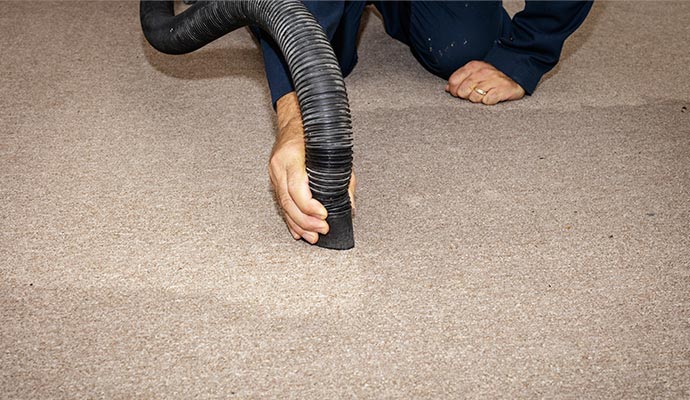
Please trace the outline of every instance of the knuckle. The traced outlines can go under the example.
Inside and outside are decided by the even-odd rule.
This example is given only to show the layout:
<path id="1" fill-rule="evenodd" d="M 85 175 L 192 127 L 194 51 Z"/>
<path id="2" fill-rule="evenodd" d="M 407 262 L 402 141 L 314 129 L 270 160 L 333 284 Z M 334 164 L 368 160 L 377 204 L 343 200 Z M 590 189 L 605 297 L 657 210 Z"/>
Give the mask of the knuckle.
<path id="1" fill-rule="evenodd" d="M 269 160 L 268 166 L 270 171 L 271 170 L 277 170 L 281 169 L 281 165 L 282 163 L 279 157 L 275 154 L 273 154 Z"/>
<path id="2" fill-rule="evenodd" d="M 449 78 L 448 83 L 452 86 L 456 85 L 460 83 L 460 78 L 461 78 L 460 74 L 456 73 L 455 73 Z"/>
<path id="3" fill-rule="evenodd" d="M 492 71 L 482 67 L 477 72 L 476 70 L 475 75 L 479 78 L 485 79 L 489 77 L 493 74 Z"/>
<path id="4" fill-rule="evenodd" d="M 303 229 L 293 222 L 292 223 L 288 222 L 288 226 L 299 236 L 301 237 L 306 232 Z"/>
<path id="5" fill-rule="evenodd" d="M 280 205 L 283 210 L 287 211 L 291 205 L 291 200 L 288 195 L 282 194 L 284 195 L 278 195 L 278 201 Z"/>
<path id="6" fill-rule="evenodd" d="M 278 165 L 278 162 L 272 158 L 271 158 L 268 163 L 267 165 L 269 173 L 273 174 L 280 169 Z"/>
<path id="7" fill-rule="evenodd" d="M 289 194 L 290 194 L 293 198 L 295 194 L 299 193 L 300 185 L 294 180 L 288 180 L 287 185 L 287 190 Z"/>
<path id="8" fill-rule="evenodd" d="M 305 228 L 310 231 L 317 231 L 322 228 L 321 227 L 320 224 L 310 220 L 306 220 L 308 221 L 305 221 Z"/>

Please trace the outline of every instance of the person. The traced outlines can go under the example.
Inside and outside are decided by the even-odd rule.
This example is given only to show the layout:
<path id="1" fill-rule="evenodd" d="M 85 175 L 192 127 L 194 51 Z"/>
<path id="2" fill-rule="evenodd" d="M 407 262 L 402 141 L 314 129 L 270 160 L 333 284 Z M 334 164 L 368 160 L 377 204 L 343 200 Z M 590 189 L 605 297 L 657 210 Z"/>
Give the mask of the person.
<path id="1" fill-rule="evenodd" d="M 503 7 L 501 1 L 317 1 L 303 1 L 328 35 L 345 77 L 352 71 L 357 61 L 356 41 L 361 17 L 366 6 L 372 3 L 381 14 L 387 34 L 409 46 L 411 53 L 426 70 L 446 81 L 445 91 L 460 99 L 492 106 L 503 101 L 517 100 L 533 93 L 541 77 L 557 64 L 564 42 L 583 22 L 592 6 L 591 1 L 526 1 L 524 9 L 511 18 Z M 273 105 L 277 113 L 278 131 L 269 164 L 269 176 L 290 232 L 296 240 L 301 238 L 313 244 L 318 241 L 317 233 L 326 234 L 329 228 L 326 222 L 327 212 L 324 206 L 311 196 L 305 165 L 304 134 L 299 106 L 285 61 L 275 43 L 265 32 L 252 28 L 260 42 Z M 349 190 L 353 207 L 356 180 L 353 172 Z"/>

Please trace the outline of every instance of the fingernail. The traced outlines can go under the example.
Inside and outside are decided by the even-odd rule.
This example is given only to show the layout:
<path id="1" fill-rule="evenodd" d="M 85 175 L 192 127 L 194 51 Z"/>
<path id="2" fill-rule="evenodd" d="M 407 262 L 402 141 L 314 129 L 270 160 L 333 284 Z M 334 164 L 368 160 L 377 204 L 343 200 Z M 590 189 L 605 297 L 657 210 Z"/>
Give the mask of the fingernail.
<path id="1" fill-rule="evenodd" d="M 329 227 L 327 224 L 325 224 L 321 226 L 320 227 L 317 231 L 319 233 L 323 235 L 326 235 L 328 233 Z"/>

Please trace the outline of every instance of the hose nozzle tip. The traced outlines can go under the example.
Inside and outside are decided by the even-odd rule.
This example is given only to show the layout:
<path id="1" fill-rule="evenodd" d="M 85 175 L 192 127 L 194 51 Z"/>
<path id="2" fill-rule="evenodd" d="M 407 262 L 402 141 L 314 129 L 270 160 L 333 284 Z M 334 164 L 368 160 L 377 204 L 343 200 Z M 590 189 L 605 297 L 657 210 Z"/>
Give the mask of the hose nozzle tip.
<path id="1" fill-rule="evenodd" d="M 352 211 L 350 208 L 347 212 L 333 216 L 329 215 L 326 220 L 329 225 L 329 233 L 325 235 L 319 235 L 319 239 L 316 245 L 323 248 L 338 250 L 346 250 L 354 247 L 354 236 L 352 218 Z"/>

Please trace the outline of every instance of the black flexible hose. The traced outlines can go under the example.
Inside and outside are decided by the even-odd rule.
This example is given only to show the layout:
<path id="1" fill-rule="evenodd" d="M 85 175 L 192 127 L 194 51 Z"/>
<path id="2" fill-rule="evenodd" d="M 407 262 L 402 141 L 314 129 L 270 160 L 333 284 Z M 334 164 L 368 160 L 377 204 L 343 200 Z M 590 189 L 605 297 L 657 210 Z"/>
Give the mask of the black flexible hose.
<path id="1" fill-rule="evenodd" d="M 328 212 L 329 234 L 320 236 L 317 246 L 334 249 L 349 249 L 355 245 L 352 224 L 352 213 L 348 190 L 352 166 L 352 136 L 351 119 L 346 90 L 337 59 L 324 32 L 313 16 L 299 0 L 231 0 L 226 1 L 198 1 L 178 16 L 174 16 L 173 1 L 141 1 L 140 16 L 145 37 L 154 48 L 166 54 L 183 54 L 193 51 L 226 34 L 245 25 L 256 25 L 272 36 L 283 53 L 290 71 L 300 105 L 305 133 L 306 167 L 313 196 L 325 206 Z"/>

